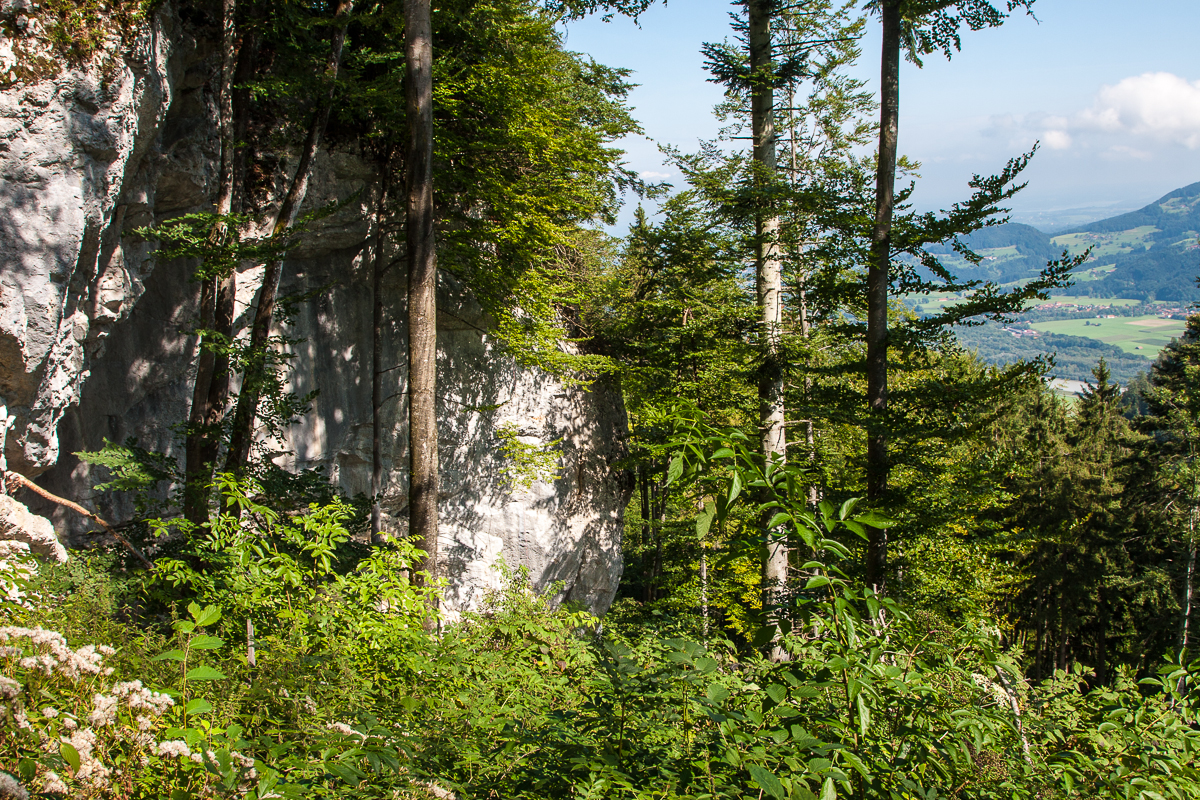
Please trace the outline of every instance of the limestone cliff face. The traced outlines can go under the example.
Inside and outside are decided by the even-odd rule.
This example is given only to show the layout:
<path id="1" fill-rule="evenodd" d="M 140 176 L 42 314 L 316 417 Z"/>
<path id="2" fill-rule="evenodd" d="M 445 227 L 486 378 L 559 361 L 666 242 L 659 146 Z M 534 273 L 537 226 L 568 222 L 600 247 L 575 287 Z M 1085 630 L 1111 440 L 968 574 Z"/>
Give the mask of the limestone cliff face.
<path id="1" fill-rule="evenodd" d="M 165 2 L 113 65 L 64 72 L 55 78 L 0 91 L 0 400 L 18 420 L 5 445 L 9 467 L 117 521 L 129 518 L 131 500 L 91 489 L 103 476 L 70 454 L 135 436 L 142 446 L 183 457 L 174 427 L 187 418 L 197 341 L 188 332 L 196 315 L 197 285 L 189 281 L 190 264 L 155 260 L 152 246 L 127 235 L 131 230 L 190 211 L 211 209 L 219 151 L 210 83 L 216 61 L 210 45 L 194 37 Z M 562 595 L 602 612 L 612 600 L 621 571 L 620 540 L 629 482 L 617 465 L 628 429 L 619 393 L 603 382 L 582 390 L 536 370 L 522 369 L 492 341 L 482 309 L 448 276 L 442 276 L 439 315 L 440 446 L 442 463 L 441 548 L 452 607 L 467 607 L 498 582 L 497 563 L 526 568 L 542 588 L 562 580 Z M 292 454 L 276 462 L 299 467 L 325 466 L 332 481 L 348 494 L 369 493 L 371 452 L 371 281 L 362 254 L 375 175 L 353 152 L 321 152 L 305 207 L 359 195 L 359 202 L 320 222 L 286 263 L 281 292 L 329 287 L 301 307 L 294 326 L 283 332 L 297 343 L 293 389 L 320 391 L 311 412 L 278 443 Z M 391 367 L 385 389 L 385 507 L 387 527 L 402 534 L 407 492 L 407 453 L 403 276 L 396 269 L 387 288 L 384 366 Z M 496 430 L 509 423 L 528 441 L 561 441 L 558 479 L 513 494 L 504 484 Z M 252 309 L 257 269 L 238 275 L 241 323 Z M 30 506 L 52 516 L 60 532 L 78 534 L 78 521 L 30 500 Z"/>

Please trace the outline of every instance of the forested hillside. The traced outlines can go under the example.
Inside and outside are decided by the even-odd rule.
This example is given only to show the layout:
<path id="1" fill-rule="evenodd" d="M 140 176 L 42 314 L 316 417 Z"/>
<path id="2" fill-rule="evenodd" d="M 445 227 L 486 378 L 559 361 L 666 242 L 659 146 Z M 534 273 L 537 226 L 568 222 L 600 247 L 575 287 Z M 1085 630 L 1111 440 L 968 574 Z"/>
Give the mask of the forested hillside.
<path id="1" fill-rule="evenodd" d="M 1145 254 L 1189 252 L 1200 183 L 1140 212 L 1052 240 L 1028 226 L 1000 225 L 1035 152 L 1013 153 L 946 213 L 914 213 L 908 202 L 914 166 L 899 149 L 901 59 L 948 58 L 1034 1 L 735 2 L 727 39 L 695 43 L 724 94 L 721 140 L 668 154 L 683 179 L 673 188 L 643 182 L 614 143 L 635 130 L 628 73 L 566 48 L 563 32 L 582 16 L 644 14 L 651 0 L 410 0 L 85 2 L 4 5 L 3 34 L 24 60 L 0 84 L 13 131 L 4 150 L 0 312 L 0 798 L 456 798 L 1154 800 L 1200 797 L 1200 672 L 1194 619 L 1200 490 L 1200 315 L 1135 380 L 1115 349 L 1076 354 L 1092 385 L 1072 402 L 1047 389 L 1048 358 L 1027 349 L 985 364 L 954 335 L 986 320 L 1005 324 L 1110 256 L 1115 280 L 1136 255 L 1124 232 L 1140 230 Z M 624 237 L 604 233 L 620 205 L 649 199 Z M 859 63 L 881 70 L 878 97 L 852 76 Z M 916 315 L 902 298 L 954 298 Z"/>
<path id="2" fill-rule="evenodd" d="M 1091 247 L 1091 257 L 1068 293 L 1086 297 L 1189 302 L 1200 298 L 1192 276 L 1200 269 L 1200 182 L 1173 191 L 1139 210 L 1049 235 L 1027 225 L 1010 223 L 987 228 L 962 238 L 962 243 L 984 257 L 979 264 L 969 264 L 946 245 L 931 249 L 959 271 L 962 277 L 1004 283 L 1032 277 L 1047 261 L 1061 255 L 1064 249 L 1076 255 Z"/>

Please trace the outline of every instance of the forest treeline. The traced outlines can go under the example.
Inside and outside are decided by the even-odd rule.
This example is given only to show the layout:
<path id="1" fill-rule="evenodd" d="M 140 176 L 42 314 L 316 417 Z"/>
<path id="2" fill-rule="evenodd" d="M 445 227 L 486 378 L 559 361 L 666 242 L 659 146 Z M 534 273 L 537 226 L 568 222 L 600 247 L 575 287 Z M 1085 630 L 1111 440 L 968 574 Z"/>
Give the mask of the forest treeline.
<path id="1" fill-rule="evenodd" d="M 0 639 L 0 797 L 714 798 L 1192 798 L 1200 788 L 1194 581 L 1200 497 L 1200 316 L 1142 378 L 1120 388 L 1100 359 L 1090 391 L 1070 402 L 1045 388 L 1046 359 L 989 367 L 958 345 L 954 329 L 1008 316 L 1065 283 L 1086 257 L 1050 259 L 1037 277 L 1014 290 L 958 279 L 935 257 L 947 247 L 977 265 L 963 238 L 1000 223 L 1034 149 L 970 181 L 970 195 L 942 214 L 916 213 L 907 203 L 917 167 L 897 152 L 900 58 L 952 57 L 974 32 L 1030 9 L 1033 0 L 846 3 L 750 1 L 734 5 L 729 38 L 702 47 L 714 80 L 726 87 L 722 139 L 671 157 L 686 181 L 672 189 L 640 183 L 612 143 L 638 127 L 625 104 L 629 74 L 563 48 L 562 23 L 589 13 L 638 15 L 646 3 L 414 0 L 401 4 L 222 1 L 184 4 L 186 23 L 212 43 L 210 95 L 223 146 L 213 211 L 161 221 L 134 234 L 161 242 L 160 259 L 189 257 L 201 301 L 191 415 L 179 422 L 185 463 L 120 442 L 81 457 L 110 468 L 106 489 L 135 493 L 140 511 L 111 541 L 55 566 L 5 556 Z M 523 364 L 584 382 L 604 373 L 619 381 L 630 422 L 623 576 L 616 602 L 600 620 L 511 569 L 502 588 L 457 621 L 438 615 L 437 509 L 413 502 L 412 539 L 389 538 L 371 498 L 341 498 L 318 473 L 284 473 L 255 429 L 280 430 L 306 414 L 309 399 L 288 393 L 287 321 L 303 297 L 276 297 L 279 266 L 314 216 L 300 213 L 317 147 L 355 151 L 380 177 L 360 198 L 372 225 L 363 252 L 381 292 L 383 271 L 431 264 L 471 289 L 491 313 L 499 339 Z M 49 2 L 44 26 L 65 60 L 93 57 L 77 47 L 99 22 Z M 881 27 L 881 98 L 848 76 L 869 25 Z M 231 295 L 247 264 L 267 265 L 248 330 L 234 330 Z M 637 193 L 659 202 L 618 239 L 596 227 Z M 901 294 L 959 292 L 965 300 L 920 319 L 906 310 Z M 422 464 L 436 498 L 437 447 Z M 376 409 L 389 369 L 374 359 Z M 377 295 L 373 352 L 385 332 Z M 413 232 L 429 222 L 437 252 Z M 524 463 L 546 464 L 546 453 L 520 453 Z"/>

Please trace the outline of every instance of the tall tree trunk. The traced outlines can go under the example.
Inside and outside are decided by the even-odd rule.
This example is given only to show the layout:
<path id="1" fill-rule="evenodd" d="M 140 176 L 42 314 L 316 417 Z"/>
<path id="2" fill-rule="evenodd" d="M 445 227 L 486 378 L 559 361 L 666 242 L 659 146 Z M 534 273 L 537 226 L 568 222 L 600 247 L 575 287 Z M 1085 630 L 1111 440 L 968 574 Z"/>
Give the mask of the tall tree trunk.
<path id="1" fill-rule="evenodd" d="M 384 176 L 379 200 L 373 222 L 373 233 L 370 254 L 372 269 L 372 374 L 371 381 L 372 403 L 372 465 L 371 486 L 372 496 L 371 533 L 372 543 L 382 543 L 382 527 L 380 497 L 383 488 L 382 443 L 383 368 L 382 363 L 383 294 L 382 286 L 387 264 L 382 252 L 384 239 L 382 231 L 385 207 L 388 199 L 388 180 L 391 164 L 387 162 L 382 171 Z"/>
<path id="2" fill-rule="evenodd" d="M 212 408 L 210 394 L 218 356 L 214 351 L 211 331 L 218 329 L 218 309 L 221 305 L 221 284 L 230 284 L 232 276 L 212 275 L 202 281 L 199 315 L 200 339 L 192 403 L 185 441 L 184 517 L 198 527 L 208 522 L 208 487 L 211 479 L 214 455 L 207 455 L 205 443 L 218 438 L 213 428 L 221 410 Z M 222 66 L 219 91 L 219 130 L 221 142 L 218 195 L 215 214 L 224 218 L 232 210 L 234 171 L 233 166 L 236 143 L 234 136 L 233 91 L 237 52 L 236 29 L 236 0 L 223 0 Z M 222 219 L 217 222 L 210 233 L 210 243 L 219 244 L 227 237 L 227 223 Z"/>
<path id="3" fill-rule="evenodd" d="M 433 577 L 438 573 L 438 508 L 439 469 L 436 409 L 436 314 L 437 264 L 434 227 L 433 184 L 432 40 L 430 0 L 405 0 L 406 108 L 409 138 L 406 166 L 406 239 L 409 271 L 408 294 L 409 376 L 409 443 L 410 465 L 409 502 L 409 533 L 425 555 L 424 570 Z"/>
<path id="4" fill-rule="evenodd" d="M 890 275 L 890 238 L 893 216 L 897 153 L 901 27 L 900 0 L 881 0 L 881 11 L 883 34 L 881 69 L 881 96 L 875 222 L 872 237 L 867 283 L 868 302 L 866 371 L 868 410 L 867 479 L 868 498 L 874 503 L 880 503 L 886 495 L 888 476 L 887 428 L 888 328 L 888 294 Z M 884 530 L 871 528 L 869 535 L 866 569 L 866 583 L 880 593 L 886 591 L 887 538 Z"/>
<path id="5" fill-rule="evenodd" d="M 776 178 L 777 165 L 774 96 L 774 68 L 771 32 L 772 0 L 749 0 L 748 5 L 748 33 L 751 79 L 752 156 L 756 187 L 760 193 L 758 202 L 764 204 L 756 216 L 756 290 L 762 330 L 763 357 L 759 383 L 761 441 L 765 463 L 787 462 L 782 341 L 782 264 L 779 239 L 780 222 L 772 201 L 766 199 Z M 779 605 L 787 582 L 788 555 L 786 537 L 775 535 L 764 526 L 762 550 L 762 603 L 765 613 Z"/>
<path id="6" fill-rule="evenodd" d="M 648 603 L 652 600 L 653 572 L 653 566 L 649 554 L 649 545 L 653 537 L 653 500 L 651 494 L 651 485 L 648 474 L 648 466 L 644 463 L 639 469 L 639 475 L 641 491 L 641 513 L 642 521 L 640 541 L 640 568 L 643 585 L 643 602 Z"/>
<path id="7" fill-rule="evenodd" d="M 1194 578 L 1197 550 L 1196 537 L 1197 517 L 1200 513 L 1200 509 L 1196 505 L 1196 487 L 1193 486 L 1193 503 L 1189 513 L 1188 556 L 1185 577 L 1183 612 L 1180 625 L 1179 650 L 1181 659 L 1186 658 L 1189 641 L 1190 618 L 1194 602 Z"/>
<path id="8" fill-rule="evenodd" d="M 268 262 L 264 272 L 250 338 L 251 361 L 245 372 L 234 415 L 225 469 L 230 472 L 242 472 L 247 464 L 254 437 L 255 420 L 262 394 L 263 375 L 266 360 L 265 353 L 272 323 L 282 265 L 282 260 Z M 336 91 L 336 79 L 354 0 L 339 0 L 335 17 L 339 22 L 332 38 L 330 52 L 323 72 L 329 87 L 321 100 L 310 124 L 295 175 L 282 202 L 273 227 L 272 236 L 281 236 L 294 224 L 307 191 L 314 158 L 330 116 Z"/>

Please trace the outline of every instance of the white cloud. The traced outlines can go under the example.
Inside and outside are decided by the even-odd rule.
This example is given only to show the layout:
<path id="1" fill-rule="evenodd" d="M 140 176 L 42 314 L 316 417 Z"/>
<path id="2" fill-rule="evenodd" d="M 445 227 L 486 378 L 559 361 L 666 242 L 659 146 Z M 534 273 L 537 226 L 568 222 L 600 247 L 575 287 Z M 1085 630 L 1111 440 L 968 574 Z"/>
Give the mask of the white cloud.
<path id="1" fill-rule="evenodd" d="M 1104 86 L 1097 93 L 1090 108 L 1068 115 L 1037 112 L 1021 115 L 1004 114 L 992 116 L 980 132 L 985 136 L 1007 140 L 1010 147 L 1025 147 L 1032 138 L 1038 138 L 1047 149 L 1060 151 L 1088 149 L 1101 152 L 1109 159 L 1147 159 L 1164 146 L 1181 146 L 1193 150 L 1200 150 L 1200 81 L 1192 82 L 1170 73 L 1156 72 L 1126 78 L 1113 85 Z"/>
<path id="2" fill-rule="evenodd" d="M 1048 130 L 1043 135 L 1041 140 L 1046 147 L 1055 150 L 1063 150 L 1067 149 L 1071 146 L 1072 142 L 1070 134 L 1063 130 Z"/>
<path id="3" fill-rule="evenodd" d="M 647 180 L 660 179 L 665 179 L 671 177 L 671 173 L 667 173 L 654 171 L 644 171 L 639 173 L 639 178 Z"/>
<path id="4" fill-rule="evenodd" d="M 1163 142 L 1183 145 L 1190 149 L 1200 148 L 1200 81 L 1191 82 L 1170 73 L 1158 72 L 1127 78 L 1114 85 L 1102 87 L 1092 108 L 1078 114 L 1075 124 L 1079 127 L 1114 133 L 1123 133 L 1144 136 Z"/>

